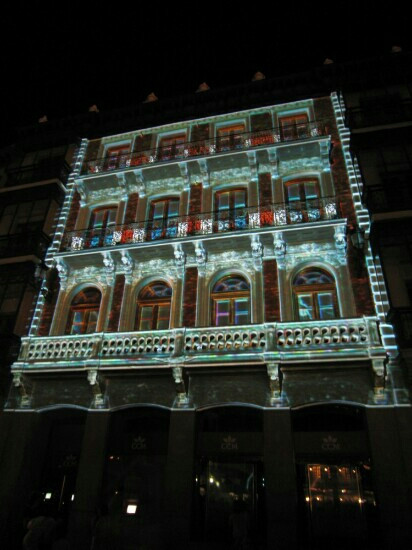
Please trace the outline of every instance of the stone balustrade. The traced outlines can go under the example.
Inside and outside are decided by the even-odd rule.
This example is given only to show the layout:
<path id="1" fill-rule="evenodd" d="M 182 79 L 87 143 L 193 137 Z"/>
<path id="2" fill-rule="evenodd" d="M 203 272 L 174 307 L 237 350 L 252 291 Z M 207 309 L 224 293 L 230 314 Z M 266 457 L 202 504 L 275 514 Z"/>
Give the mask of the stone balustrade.
<path id="1" fill-rule="evenodd" d="M 167 364 L 171 362 L 185 363 L 185 361 L 207 360 L 208 354 L 224 359 L 224 355 L 242 354 L 255 360 L 270 356 L 275 360 L 287 357 L 289 352 L 293 352 L 294 357 L 310 356 L 315 351 L 320 359 L 322 350 L 330 357 L 341 357 L 347 353 L 371 357 L 383 350 L 376 318 L 365 318 L 282 323 L 222 327 L 180 328 L 162 331 L 110 333 L 97 333 L 89 335 L 72 335 L 45 337 L 22 338 L 22 346 L 15 368 L 36 367 L 70 366 L 75 361 L 77 365 L 89 361 L 98 361 L 102 366 L 132 360 L 141 363 Z"/>

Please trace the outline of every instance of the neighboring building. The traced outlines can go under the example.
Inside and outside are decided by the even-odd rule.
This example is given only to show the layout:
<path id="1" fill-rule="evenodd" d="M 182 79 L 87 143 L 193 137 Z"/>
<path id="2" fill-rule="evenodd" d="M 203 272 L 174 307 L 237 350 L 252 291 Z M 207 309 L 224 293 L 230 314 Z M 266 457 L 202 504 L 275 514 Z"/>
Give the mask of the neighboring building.
<path id="1" fill-rule="evenodd" d="M 27 335 L 43 276 L 45 255 L 54 233 L 60 208 L 63 202 L 73 147 L 69 147 L 67 143 L 56 143 L 48 137 L 45 141 L 45 132 L 38 132 L 39 135 L 19 139 L 14 146 L 3 149 L 1 158 L 0 179 L 0 402 L 3 406 L 7 394 L 10 381 L 10 365 L 17 357 L 21 336 Z"/>
<path id="2" fill-rule="evenodd" d="M 230 544 L 232 530 L 245 525 L 253 548 L 379 548 L 410 543 L 411 442 L 410 403 L 393 330 L 386 318 L 389 306 L 381 264 L 369 243 L 370 220 L 363 202 L 363 185 L 345 121 L 351 106 L 336 90 L 346 71 L 329 66 L 317 73 L 309 96 L 306 75 L 274 82 L 256 81 L 238 93 L 206 91 L 174 111 L 165 102 L 162 116 L 155 102 L 140 108 L 139 116 L 126 123 L 95 124 L 78 146 L 54 240 L 45 259 L 49 271 L 35 310 L 29 336 L 23 338 L 20 354 L 12 367 L 13 383 L 2 417 L 1 467 L 2 528 L 11 548 L 18 546 L 31 492 L 37 491 L 50 511 L 69 519 L 70 537 L 77 549 L 89 548 L 92 535 L 101 536 L 107 525 L 120 548 L 216 548 Z"/>

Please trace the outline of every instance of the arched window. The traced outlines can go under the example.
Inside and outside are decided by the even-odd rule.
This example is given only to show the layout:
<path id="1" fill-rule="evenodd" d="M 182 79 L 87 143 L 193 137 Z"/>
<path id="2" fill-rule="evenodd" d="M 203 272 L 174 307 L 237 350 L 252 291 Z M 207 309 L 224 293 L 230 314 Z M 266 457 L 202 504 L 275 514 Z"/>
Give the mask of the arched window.
<path id="1" fill-rule="evenodd" d="M 212 324 L 216 326 L 241 325 L 250 323 L 250 288 L 248 283 L 243 277 L 239 276 L 229 275 L 219 280 L 214 286 L 211 295 L 212 305 Z"/>
<path id="2" fill-rule="evenodd" d="M 66 329 L 66 334 L 89 334 L 95 332 L 98 318 L 101 299 L 101 294 L 99 290 L 95 288 L 85 288 L 78 293 L 72 300 L 70 308 L 70 312 Z"/>
<path id="3" fill-rule="evenodd" d="M 295 298 L 295 304 L 299 320 L 328 319 L 332 319 L 338 317 L 338 307 L 336 293 L 336 287 L 334 279 L 332 275 L 323 269 L 311 267 L 303 270 L 296 275 L 293 281 L 293 291 Z"/>
<path id="4" fill-rule="evenodd" d="M 152 240 L 175 237 L 177 234 L 179 207 L 179 199 L 173 197 L 152 201 L 150 206 L 149 223 L 148 229 Z"/>
<path id="5" fill-rule="evenodd" d="M 157 281 L 145 286 L 140 292 L 138 298 L 136 320 L 135 326 L 136 330 L 162 330 L 169 329 L 171 304 L 172 290 L 170 286 L 163 282 Z"/>

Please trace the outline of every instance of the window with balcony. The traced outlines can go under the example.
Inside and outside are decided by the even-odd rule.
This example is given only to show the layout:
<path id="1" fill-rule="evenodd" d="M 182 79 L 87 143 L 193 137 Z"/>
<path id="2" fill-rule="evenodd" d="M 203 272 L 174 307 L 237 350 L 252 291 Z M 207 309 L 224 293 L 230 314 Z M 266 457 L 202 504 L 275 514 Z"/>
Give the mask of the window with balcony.
<path id="1" fill-rule="evenodd" d="M 148 234 L 152 240 L 167 238 L 172 238 L 177 235 L 179 208 L 179 199 L 174 197 L 152 201 L 150 208 L 148 229 Z"/>
<path id="2" fill-rule="evenodd" d="M 301 113 L 303 114 L 299 114 L 288 116 L 280 116 L 279 121 L 281 136 L 282 140 L 287 141 L 291 140 L 296 140 L 306 138 L 310 136 L 308 126 L 308 117 L 306 113 Z"/>
<path id="3" fill-rule="evenodd" d="M 247 214 L 247 193 L 246 189 L 229 189 L 231 190 L 217 192 L 215 196 L 215 211 L 216 231 L 223 231 L 238 230 L 246 228 L 248 223 Z"/>
<path id="4" fill-rule="evenodd" d="M 99 290 L 95 288 L 85 288 L 78 293 L 73 299 L 70 307 L 70 311 L 66 329 L 66 334 L 90 334 L 96 331 L 101 299 L 101 294 Z"/>
<path id="5" fill-rule="evenodd" d="M 245 125 L 241 123 L 242 124 L 238 124 L 227 126 L 217 128 L 217 151 L 226 151 L 243 148 L 243 135 L 245 131 Z"/>
<path id="6" fill-rule="evenodd" d="M 212 320 L 212 325 L 217 326 L 243 325 L 250 323 L 250 288 L 248 283 L 243 277 L 230 275 L 219 280 L 214 286 L 211 294 Z"/>
<path id="7" fill-rule="evenodd" d="M 299 320 L 304 321 L 333 319 L 338 317 L 338 308 L 335 282 L 333 276 L 323 269 L 315 268 L 307 268 L 298 273 L 293 280 L 293 291 L 296 311 Z"/>
<path id="8" fill-rule="evenodd" d="M 168 136 L 162 138 L 159 143 L 159 160 L 168 160 L 179 159 L 184 157 L 184 145 L 186 142 L 186 133 Z"/>
<path id="9" fill-rule="evenodd" d="M 117 209 L 116 205 L 97 209 L 92 212 L 90 220 L 90 247 L 98 247 L 112 244 L 112 231 L 116 223 Z"/>
<path id="10" fill-rule="evenodd" d="M 105 170 L 114 170 L 120 168 L 127 167 L 130 163 L 130 152 L 131 150 L 130 143 L 126 143 L 128 144 L 117 145 L 106 149 L 105 158 Z"/>
<path id="11" fill-rule="evenodd" d="M 317 179 L 302 179 L 289 181 L 285 185 L 285 197 L 288 208 L 289 223 L 312 222 L 321 219 L 320 199 L 320 194 L 319 183 Z"/>
<path id="12" fill-rule="evenodd" d="M 169 328 L 171 306 L 172 290 L 170 286 L 163 282 L 157 281 L 146 286 L 141 290 L 138 296 L 135 329 L 143 331 L 152 330 L 165 330 Z"/>

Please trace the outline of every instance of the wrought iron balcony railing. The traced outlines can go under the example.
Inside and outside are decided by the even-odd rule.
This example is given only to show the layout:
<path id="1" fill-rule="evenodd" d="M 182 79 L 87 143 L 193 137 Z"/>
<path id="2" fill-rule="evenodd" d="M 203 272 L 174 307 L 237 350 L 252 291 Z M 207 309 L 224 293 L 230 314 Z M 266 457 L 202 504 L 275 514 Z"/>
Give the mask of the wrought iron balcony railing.
<path id="1" fill-rule="evenodd" d="M 237 361 L 269 354 L 276 355 L 281 359 L 290 359 L 297 360 L 313 356 L 313 352 L 317 352 L 316 357 L 320 359 L 319 351 L 326 350 L 329 360 L 336 352 L 336 357 L 342 357 L 345 353 L 370 357 L 384 353 L 379 335 L 378 322 L 375 318 L 356 318 L 284 323 L 274 323 L 223 327 L 179 328 L 170 330 L 114 333 L 98 333 L 86 335 L 71 335 L 48 337 L 22 338 L 22 345 L 16 369 L 26 364 L 31 367 L 40 366 L 53 367 L 60 364 L 82 363 L 86 360 L 100 359 L 100 365 L 115 363 L 123 364 L 132 358 L 138 360 L 168 364 L 172 358 L 195 362 L 197 357 L 204 362 L 208 353 L 213 357 L 213 361 L 235 354 Z"/>
<path id="2" fill-rule="evenodd" d="M 222 211 L 215 213 L 206 213 L 189 216 L 174 217 L 162 220 L 148 220 L 144 222 L 114 226 L 110 226 L 104 229 L 93 229 L 73 231 L 65 233 L 60 251 L 74 251 L 122 245 L 132 245 L 150 241 L 155 242 L 160 240 L 182 238 L 193 236 L 203 236 L 212 234 L 256 229 L 274 226 L 294 225 L 335 219 L 339 218 L 340 214 L 338 203 L 335 197 L 326 197 L 304 201 L 294 201 L 288 204 L 282 203 L 271 204 L 260 207 L 252 207 Z"/>
<path id="3" fill-rule="evenodd" d="M 54 159 L 54 160 L 39 164 L 30 165 L 8 170 L 6 186 L 9 187 L 42 181 L 55 178 L 64 183 L 66 182 L 71 169 L 69 165 L 62 159 Z"/>
<path id="4" fill-rule="evenodd" d="M 285 142 L 300 140 L 326 135 L 326 126 L 321 122 L 307 122 L 294 126 L 251 132 L 240 133 L 227 136 L 166 146 L 148 150 L 89 160 L 84 163 L 82 169 L 82 174 L 92 174 L 136 167 L 158 163 L 183 160 L 196 157 L 210 156 L 231 151 L 238 151 Z"/>
<path id="5" fill-rule="evenodd" d="M 0 258 L 19 257 L 29 255 L 34 255 L 41 259 L 45 257 L 46 252 L 51 240 L 47 235 L 40 231 L 32 231 L 28 230 L 21 233 L 10 235 L 0 237 Z"/>

